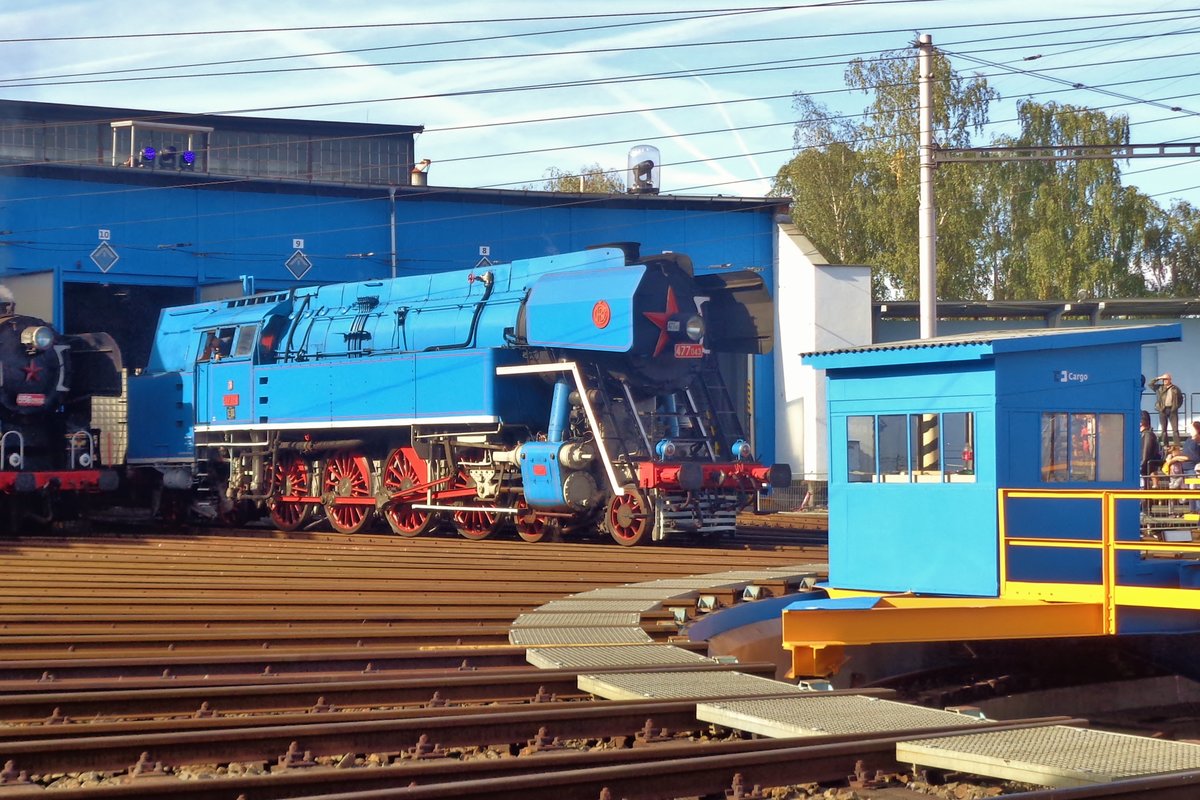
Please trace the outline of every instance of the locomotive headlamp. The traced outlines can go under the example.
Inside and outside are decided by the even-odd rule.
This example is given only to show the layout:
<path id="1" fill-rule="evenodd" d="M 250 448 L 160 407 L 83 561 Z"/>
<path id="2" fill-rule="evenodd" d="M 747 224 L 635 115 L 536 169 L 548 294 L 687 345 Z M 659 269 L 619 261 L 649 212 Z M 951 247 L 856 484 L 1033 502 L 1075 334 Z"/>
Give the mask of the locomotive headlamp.
<path id="1" fill-rule="evenodd" d="M 669 460 L 675 457 L 677 451 L 675 443 L 668 439 L 662 439 L 655 445 L 655 453 L 660 460 Z"/>
<path id="2" fill-rule="evenodd" d="M 46 351 L 53 345 L 54 337 L 53 331 L 49 328 L 45 326 L 31 326 L 24 329 L 19 337 L 21 342 L 29 351 Z"/>
<path id="3" fill-rule="evenodd" d="M 750 444 L 744 440 L 740 439 L 733 443 L 730 449 L 731 455 L 738 460 L 746 460 L 752 458 L 752 448 Z"/>
<path id="4" fill-rule="evenodd" d="M 698 315 L 689 318 L 686 323 L 685 332 L 690 341 L 699 342 L 703 339 L 705 331 L 704 319 Z"/>

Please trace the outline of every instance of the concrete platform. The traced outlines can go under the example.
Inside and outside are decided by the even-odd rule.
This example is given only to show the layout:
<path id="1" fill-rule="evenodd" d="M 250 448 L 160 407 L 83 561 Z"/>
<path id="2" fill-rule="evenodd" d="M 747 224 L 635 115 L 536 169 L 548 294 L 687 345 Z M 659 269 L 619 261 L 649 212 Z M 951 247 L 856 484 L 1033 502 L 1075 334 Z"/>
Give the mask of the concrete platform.
<path id="1" fill-rule="evenodd" d="M 681 671 L 668 674 L 656 673 L 612 673 L 579 675 L 578 688 L 602 698 L 612 700 L 668 699 L 733 697 L 759 697 L 772 695 L 812 693 L 792 684 L 737 672 L 698 672 Z"/>
<path id="2" fill-rule="evenodd" d="M 717 663 L 716 659 L 712 659 L 686 649 L 664 644 L 645 645 L 587 646 L 530 648 L 526 652 L 526 661 L 532 665 L 544 669 L 580 669 L 608 667 L 663 666 L 681 666 Z"/>
<path id="3" fill-rule="evenodd" d="M 821 692 L 802 692 L 803 696 L 775 699 L 719 701 L 697 704 L 697 719 L 774 738 L 813 736 L 833 734 L 865 734 L 953 726 L 971 727 L 982 723 L 976 718 L 954 713 L 870 697 L 853 695 L 832 695 Z"/>
<path id="4" fill-rule="evenodd" d="M 901 762 L 1059 788 L 1100 784 L 1123 779 L 1200 769 L 1200 745 L 1065 726 L 1052 726 L 1029 729 L 973 733 L 969 735 L 897 743 L 897 760 Z"/>

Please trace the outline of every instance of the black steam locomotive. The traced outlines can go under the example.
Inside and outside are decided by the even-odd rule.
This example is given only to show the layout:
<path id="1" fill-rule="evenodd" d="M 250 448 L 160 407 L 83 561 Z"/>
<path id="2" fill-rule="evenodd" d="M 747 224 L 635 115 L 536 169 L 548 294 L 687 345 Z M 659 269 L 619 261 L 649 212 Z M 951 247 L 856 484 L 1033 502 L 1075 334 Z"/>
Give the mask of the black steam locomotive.
<path id="1" fill-rule="evenodd" d="M 0 287 L 0 527 L 14 528 L 30 522 L 47 523 L 77 514 L 90 496 L 117 489 L 117 474 L 101 466 L 98 432 L 91 427 L 91 397 L 121 395 L 121 358 L 119 348 L 107 333 L 64 335 L 41 319 L 17 313 L 13 297 L 5 287 Z"/>

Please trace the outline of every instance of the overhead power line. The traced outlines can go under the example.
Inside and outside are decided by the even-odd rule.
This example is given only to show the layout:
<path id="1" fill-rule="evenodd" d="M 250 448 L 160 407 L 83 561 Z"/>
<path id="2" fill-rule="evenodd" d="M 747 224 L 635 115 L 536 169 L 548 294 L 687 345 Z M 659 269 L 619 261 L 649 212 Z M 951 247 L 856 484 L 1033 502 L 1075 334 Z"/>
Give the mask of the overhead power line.
<path id="1" fill-rule="evenodd" d="M 194 72 L 164 75 L 139 74 L 128 77 L 113 77 L 141 73 L 311 58 L 323 58 L 404 49 L 454 45 L 513 38 L 524 38 L 571 32 L 591 31 L 620 26 L 589 26 L 464 39 L 409 43 L 400 45 L 185 64 L 165 65 L 90 72 L 7 78 L 0 78 L 0 88 L 25 88 L 102 83 L 134 82 L 219 77 L 240 77 L 301 72 L 390 67 L 569 56 L 595 53 L 591 49 L 444 57 L 399 61 L 288 67 L 272 69 L 216 72 Z M 910 33 L 908 29 L 892 29 L 675 43 L 661 42 L 639 46 L 605 47 L 606 54 L 719 46 L 746 45 Z M 1044 32 L 1055 35 L 1161 23 L 1161 16 L 1085 27 L 1060 29 Z M 1093 18 L 1094 17 L 1045 20 L 1022 20 L 1011 23 L 981 23 L 941 26 L 934 30 L 941 31 L 991 28 L 998 25 L 1021 25 Z M 1019 38 L 1024 40 L 1023 48 L 1040 46 L 1028 42 L 1028 32 L 952 43 L 948 46 L 986 41 L 991 43 Z M 709 18 L 720 14 L 682 18 L 633 23 L 641 25 Z M 1086 43 L 1093 46 L 1140 37 L 1122 37 L 1108 40 L 1089 39 Z M 1132 12 L 1127 14 L 1102 16 L 1140 17 L 1152 12 Z M 1158 35 L 1182 35 L 1189 31 L 1169 31 Z M 1085 42 L 1064 42 L 1044 45 L 1048 47 Z M 1194 17 L 1171 17 L 1173 22 Z"/>
<path id="2" fill-rule="evenodd" d="M 617 12 L 592 14 L 486 18 L 482 19 L 455 19 L 384 23 L 375 22 L 352 24 L 200 30 L 196 31 L 171 31 L 38 37 L 0 38 L 0 44 L 66 42 L 201 36 L 210 37 L 217 36 L 315 31 L 329 31 L 450 26 L 583 19 L 593 19 L 662 16 L 674 14 L 717 15 L 744 14 L 848 6 L 910 4 L 934 2 L 939 0 L 828 0 L 820 2 L 774 6 L 748 6 L 711 9 L 683 9 L 667 11 Z"/>

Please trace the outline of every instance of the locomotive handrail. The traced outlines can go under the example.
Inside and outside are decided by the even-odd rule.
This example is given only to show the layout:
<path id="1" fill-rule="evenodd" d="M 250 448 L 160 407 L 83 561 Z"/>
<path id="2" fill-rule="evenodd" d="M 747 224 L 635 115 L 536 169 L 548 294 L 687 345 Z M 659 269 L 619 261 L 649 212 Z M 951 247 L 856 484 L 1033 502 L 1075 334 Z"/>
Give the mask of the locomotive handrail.
<path id="1" fill-rule="evenodd" d="M 624 487 L 618 479 L 611 457 L 600 434 L 601 428 L 593 407 L 587 396 L 587 390 L 577 364 L 573 362 L 558 362 L 551 364 L 537 364 L 502 366 L 496 368 L 496 375 L 544 374 L 560 372 L 569 372 L 572 376 L 578 396 L 595 439 L 595 443 L 611 487 L 613 494 L 617 496 L 624 496 L 626 492 Z"/>
<path id="2" fill-rule="evenodd" d="M 11 430 L 4 433 L 0 438 L 0 470 L 9 466 L 6 441 L 11 436 L 16 438 L 18 445 L 18 455 L 20 462 L 17 466 L 18 469 L 24 466 L 24 437 L 19 431 Z"/>
<path id="3" fill-rule="evenodd" d="M 82 430 L 79 430 L 67 435 L 68 443 L 69 463 L 73 465 L 81 464 L 76 454 L 80 451 L 76 444 L 81 436 L 84 438 L 86 445 L 86 454 L 88 457 L 88 463 L 82 466 L 90 467 L 94 464 L 95 454 L 95 438 L 90 432 Z"/>
<path id="4" fill-rule="evenodd" d="M 693 412 L 694 416 L 694 421 L 703 436 L 703 442 L 707 450 L 710 460 L 716 460 L 716 454 L 713 449 L 710 435 L 703 421 L 690 388 L 687 388 L 684 393 Z"/>
<path id="5" fill-rule="evenodd" d="M 632 395 L 632 392 L 627 382 L 622 381 L 620 385 L 624 392 L 628 405 L 631 414 L 641 435 L 647 453 L 653 453 L 653 445 L 636 407 L 636 403 Z"/>

